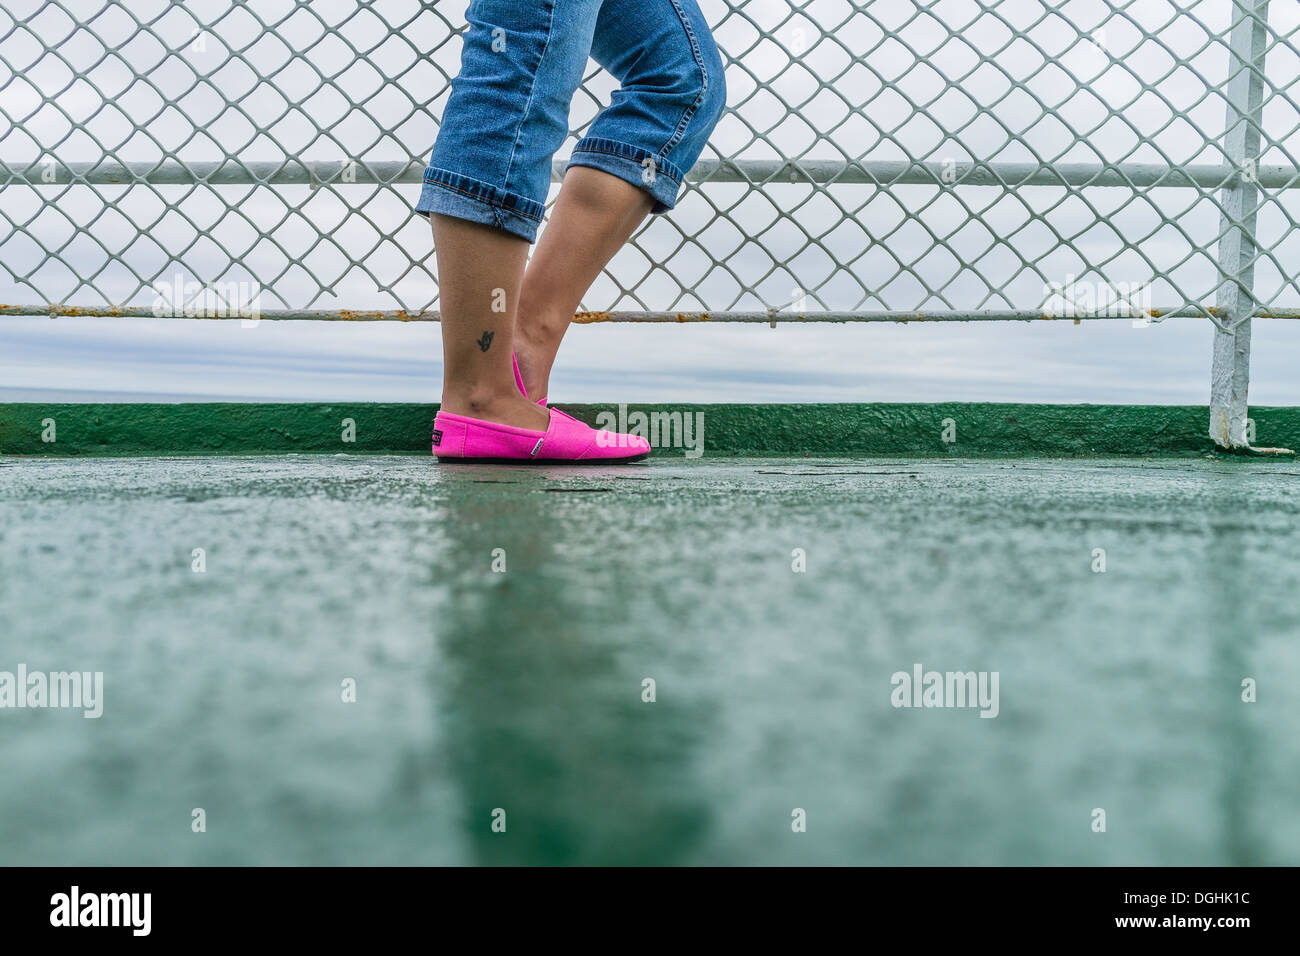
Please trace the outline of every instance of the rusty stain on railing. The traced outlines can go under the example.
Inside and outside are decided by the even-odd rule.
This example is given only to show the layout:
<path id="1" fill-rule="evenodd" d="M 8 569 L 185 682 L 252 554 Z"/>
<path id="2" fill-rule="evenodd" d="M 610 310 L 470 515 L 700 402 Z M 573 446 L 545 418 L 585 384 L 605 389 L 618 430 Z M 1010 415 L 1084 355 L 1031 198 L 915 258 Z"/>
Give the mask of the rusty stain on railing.
<path id="1" fill-rule="evenodd" d="M 572 321 L 579 325 L 606 323 L 821 323 L 888 322 L 905 324 L 926 322 L 1035 321 L 1129 320 L 1222 317 L 1225 311 L 1217 307 L 1192 304 L 1128 312 L 1052 312 L 1037 310 L 935 311 L 916 310 L 867 312 L 693 311 L 652 312 L 578 311 Z M 150 306 L 107 306 L 0 304 L 0 318 L 106 318 L 192 320 L 391 322 L 440 322 L 442 314 L 437 310 L 418 312 L 403 310 L 241 310 L 232 307 L 228 312 L 201 314 L 160 313 Z M 1300 308 L 1258 309 L 1251 317 L 1262 319 L 1300 319 Z"/>

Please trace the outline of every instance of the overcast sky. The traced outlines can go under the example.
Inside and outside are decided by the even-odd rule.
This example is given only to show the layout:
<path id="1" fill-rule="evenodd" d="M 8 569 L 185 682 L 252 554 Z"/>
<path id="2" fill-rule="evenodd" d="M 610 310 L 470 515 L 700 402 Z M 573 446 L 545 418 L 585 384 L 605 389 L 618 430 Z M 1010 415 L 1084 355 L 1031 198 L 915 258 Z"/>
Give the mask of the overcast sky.
<path id="1" fill-rule="evenodd" d="M 1230 0 L 1133 0 L 1117 15 L 1109 2 L 970 1 L 801 2 L 750 0 L 733 13 L 722 0 L 701 0 L 727 60 L 731 108 L 705 156 L 947 161 L 1220 163 L 1224 81 Z M 338 0 L 181 3 L 76 1 L 8 0 L 0 14 L 0 160 L 18 166 L 52 156 L 63 162 L 190 160 L 427 160 L 458 57 L 465 0 Z M 676 213 L 654 220 L 590 292 L 586 308 L 760 310 L 807 291 L 810 309 L 1039 308 L 1047 285 L 1087 273 L 1113 283 L 1151 282 L 1155 305 L 1213 299 L 1218 208 L 1197 190 L 900 187 L 713 184 L 686 193 Z M 1100 401 L 1205 403 L 1212 327 L 1204 321 L 1173 320 L 1144 329 L 1127 322 L 758 327 L 640 326 L 575 328 L 567 341 L 552 393 L 562 400 L 693 401 Z M 0 302 L 152 303 L 151 283 L 173 279 L 257 282 L 263 308 L 424 308 L 437 303 L 427 222 L 409 213 L 419 184 L 390 187 L 0 187 Z M 437 325 L 319 323 L 0 319 L 0 400 L 208 398 L 435 401 L 441 368 Z M 1299 306 L 1300 204 L 1295 190 L 1262 210 L 1259 232 L 1274 254 L 1259 266 L 1257 292 L 1274 306 Z M 1300 322 L 1256 322 L 1253 403 L 1300 404 Z M 1300 110 L 1277 94 L 1266 102 L 1267 164 L 1293 165 L 1300 150 Z M 569 149 L 613 87 L 595 66 L 575 100 Z M 1268 71 L 1300 99 L 1300 57 L 1281 44 L 1269 52 Z M 1296 42 L 1300 4 L 1272 4 L 1271 27 Z"/>

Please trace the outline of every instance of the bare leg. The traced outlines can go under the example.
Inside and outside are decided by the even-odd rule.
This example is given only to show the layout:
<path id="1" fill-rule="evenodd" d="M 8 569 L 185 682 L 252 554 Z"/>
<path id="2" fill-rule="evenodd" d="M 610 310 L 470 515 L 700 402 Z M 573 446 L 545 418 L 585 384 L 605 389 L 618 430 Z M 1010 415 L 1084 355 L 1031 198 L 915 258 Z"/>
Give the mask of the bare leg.
<path id="1" fill-rule="evenodd" d="M 582 298 L 600 272 L 650 212 L 654 202 L 648 193 L 624 180 L 595 168 L 576 166 L 568 169 L 550 218 L 523 279 L 514 344 L 528 396 L 537 400 L 548 394 L 550 372 L 563 337 Z"/>
<path id="2" fill-rule="evenodd" d="M 519 395 L 511 367 L 512 342 L 520 289 L 529 247 L 528 241 L 491 227 L 435 213 L 432 217 L 439 283 L 444 366 L 442 409 L 448 412 L 522 428 L 547 430 L 549 413 Z"/>

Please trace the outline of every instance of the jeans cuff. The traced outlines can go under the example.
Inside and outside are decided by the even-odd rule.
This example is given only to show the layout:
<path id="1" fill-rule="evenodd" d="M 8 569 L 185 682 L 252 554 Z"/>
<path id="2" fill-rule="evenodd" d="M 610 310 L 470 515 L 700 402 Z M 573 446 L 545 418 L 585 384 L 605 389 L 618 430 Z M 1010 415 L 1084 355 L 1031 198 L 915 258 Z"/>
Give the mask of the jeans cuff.
<path id="1" fill-rule="evenodd" d="M 669 161 L 647 150 L 617 141 L 588 136 L 575 145 L 568 166 L 584 166 L 598 169 L 620 178 L 648 192 L 655 201 L 650 214 L 662 214 L 675 206 L 683 177 L 682 171 Z M 647 164 L 646 159 L 652 159 L 652 164 Z"/>
<path id="2" fill-rule="evenodd" d="M 434 213 L 496 227 L 533 243 L 545 212 L 543 205 L 525 197 L 451 171 L 430 166 L 425 171 L 422 190 L 414 211 L 426 215 Z"/>

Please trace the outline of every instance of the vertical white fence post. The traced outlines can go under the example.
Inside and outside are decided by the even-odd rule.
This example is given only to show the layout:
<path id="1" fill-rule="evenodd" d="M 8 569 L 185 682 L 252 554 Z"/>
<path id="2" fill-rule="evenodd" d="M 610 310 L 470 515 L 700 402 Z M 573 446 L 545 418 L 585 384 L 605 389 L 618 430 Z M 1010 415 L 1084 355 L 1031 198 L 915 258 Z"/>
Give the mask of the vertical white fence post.
<path id="1" fill-rule="evenodd" d="M 1216 327 L 1214 335 L 1209 432 L 1216 445 L 1226 449 L 1248 449 L 1247 423 L 1252 313 L 1256 307 L 1253 295 L 1256 217 L 1259 194 L 1257 175 L 1260 152 L 1264 74 L 1269 0 L 1231 0 L 1234 8 L 1231 36 L 1227 118 L 1224 148 L 1229 163 L 1238 173 L 1221 193 L 1219 260 L 1222 280 L 1215 295 L 1220 318 L 1229 331 Z"/>

